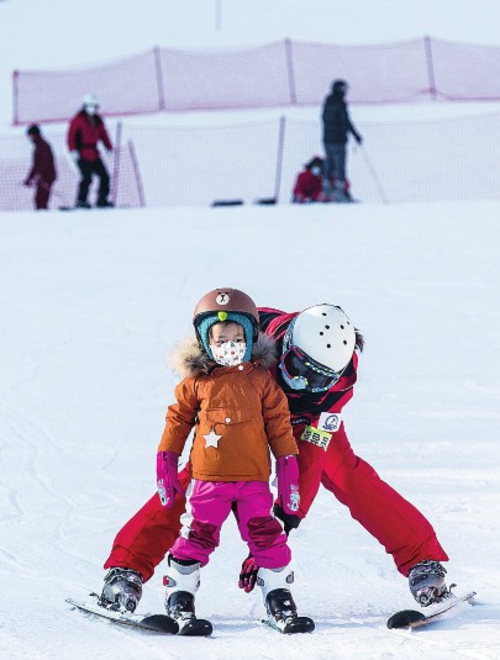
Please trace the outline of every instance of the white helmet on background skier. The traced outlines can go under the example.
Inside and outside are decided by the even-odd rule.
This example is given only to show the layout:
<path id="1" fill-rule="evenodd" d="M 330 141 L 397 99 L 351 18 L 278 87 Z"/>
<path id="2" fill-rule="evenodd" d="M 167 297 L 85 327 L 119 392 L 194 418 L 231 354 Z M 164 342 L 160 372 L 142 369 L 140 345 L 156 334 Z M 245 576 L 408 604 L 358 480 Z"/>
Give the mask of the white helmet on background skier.
<path id="1" fill-rule="evenodd" d="M 85 94 L 82 100 L 82 105 L 86 113 L 92 115 L 97 113 L 99 109 L 100 104 L 97 95 L 88 93 L 90 94 Z"/>
<path id="2" fill-rule="evenodd" d="M 350 320 L 340 307 L 325 303 L 308 308 L 297 315 L 291 322 L 283 339 L 283 351 L 279 365 L 285 382 L 293 389 L 320 392 L 330 389 L 339 379 L 350 362 L 356 345 L 356 331 Z"/>

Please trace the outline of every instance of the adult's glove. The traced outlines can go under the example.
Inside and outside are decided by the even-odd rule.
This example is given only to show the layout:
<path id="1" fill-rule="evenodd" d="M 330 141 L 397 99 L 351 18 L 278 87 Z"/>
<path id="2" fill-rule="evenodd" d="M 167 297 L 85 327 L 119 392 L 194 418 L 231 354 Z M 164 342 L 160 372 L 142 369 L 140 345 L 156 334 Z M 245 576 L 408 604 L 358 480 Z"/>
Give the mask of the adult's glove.
<path id="1" fill-rule="evenodd" d="M 257 580 L 257 574 L 259 569 L 255 562 L 254 558 L 250 553 L 244 561 L 241 568 L 238 585 L 240 589 L 242 589 L 247 593 L 251 592 L 254 588 Z"/>
<path id="2" fill-rule="evenodd" d="M 299 516 L 287 514 L 278 504 L 274 504 L 273 511 L 275 517 L 282 521 L 285 533 L 288 537 L 291 530 L 297 528 L 302 520 Z"/>
<path id="3" fill-rule="evenodd" d="M 299 470 L 296 456 L 292 455 L 288 456 L 282 456 L 277 459 L 276 469 L 277 475 L 278 498 L 277 502 L 286 514 L 293 515 L 297 513 L 300 504 L 299 485 Z"/>
<path id="4" fill-rule="evenodd" d="M 173 508 L 176 491 L 182 498 L 184 495 L 184 491 L 178 477 L 178 455 L 170 451 L 158 452 L 157 457 L 157 483 L 158 491 L 161 503 L 165 509 Z"/>
<path id="5" fill-rule="evenodd" d="M 73 161 L 74 161 L 77 165 L 80 158 L 80 156 L 78 150 L 71 150 L 70 153 L 70 155 Z"/>

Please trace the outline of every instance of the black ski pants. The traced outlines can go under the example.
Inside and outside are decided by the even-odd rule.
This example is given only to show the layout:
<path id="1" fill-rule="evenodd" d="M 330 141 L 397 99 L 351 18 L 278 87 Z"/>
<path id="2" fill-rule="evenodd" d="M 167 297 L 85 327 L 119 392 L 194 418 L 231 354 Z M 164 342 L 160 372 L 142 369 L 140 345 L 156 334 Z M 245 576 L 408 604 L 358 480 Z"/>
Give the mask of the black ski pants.
<path id="1" fill-rule="evenodd" d="M 81 174 L 81 178 L 78 190 L 77 203 L 83 203 L 87 202 L 88 191 L 92 181 L 92 177 L 94 174 L 100 179 L 98 193 L 97 206 L 101 206 L 107 203 L 110 190 L 110 178 L 105 166 L 100 158 L 94 161 L 85 160 L 80 158 L 78 162 L 78 166 Z"/>

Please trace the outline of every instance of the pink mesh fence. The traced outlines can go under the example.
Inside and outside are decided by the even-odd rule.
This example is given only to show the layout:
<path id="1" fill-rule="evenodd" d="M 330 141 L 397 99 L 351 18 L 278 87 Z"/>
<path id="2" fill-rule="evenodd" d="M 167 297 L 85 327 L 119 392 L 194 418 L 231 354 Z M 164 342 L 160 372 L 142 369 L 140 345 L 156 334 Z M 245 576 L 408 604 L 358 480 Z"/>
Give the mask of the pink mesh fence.
<path id="1" fill-rule="evenodd" d="M 323 44 L 292 42 L 290 46 L 291 52 L 296 103 L 306 105 L 317 105 L 322 101 L 334 78 L 348 79 L 350 86 L 349 98 L 351 103 L 376 103 L 411 102 L 429 95 L 429 80 L 426 64 L 425 41 L 415 40 L 406 42 L 376 46 L 343 46 Z"/>
<path id="2" fill-rule="evenodd" d="M 335 77 L 344 77 L 351 83 L 351 103 L 411 102 L 423 98 L 444 99 L 500 100 L 500 47 L 452 43 L 426 37 L 418 40 L 372 46 L 347 46 L 308 43 L 286 40 L 248 49 L 212 51 L 189 51 L 155 48 L 148 52 L 90 68 L 53 71 L 15 71 L 13 77 L 14 124 L 67 120 L 77 109 L 85 92 L 99 94 L 104 115 L 121 116 L 166 110 L 177 111 L 202 109 L 255 108 L 296 105 L 319 105 Z"/>
<path id="3" fill-rule="evenodd" d="M 125 124 L 115 140 L 121 145 L 106 162 L 112 177 L 112 190 L 117 204 L 132 207 L 147 206 L 151 207 L 208 205 L 216 201 L 240 200 L 247 204 L 266 198 L 276 198 L 281 204 L 290 202 L 296 174 L 313 155 L 323 153 L 320 122 L 282 118 L 270 120 L 221 126 L 148 127 Z M 500 113 L 433 121 L 356 123 L 364 138 L 363 148 L 350 143 L 348 149 L 348 173 L 354 197 L 366 202 L 402 202 L 454 200 L 500 199 Z M 0 210 L 22 210 L 32 208 L 33 192 L 21 185 L 30 167 L 31 147 L 23 135 L 1 139 L 0 176 Z M 78 178 L 70 167 L 61 133 L 48 133 L 47 138 L 56 154 L 59 177 L 55 185 L 51 206 L 71 205 L 74 200 Z"/>
<path id="4" fill-rule="evenodd" d="M 257 48 L 237 51 L 213 51 L 199 52 L 161 49 L 161 54 L 163 85 L 166 109 L 175 111 L 186 110 L 287 106 L 291 103 L 286 52 L 283 41 Z"/>
<path id="5" fill-rule="evenodd" d="M 14 124 L 23 124 L 44 121 L 63 121 L 72 117 L 81 106 L 82 97 L 89 92 L 98 93 L 103 108 L 107 116 L 142 114 L 162 110 L 160 89 L 157 72 L 158 57 L 155 49 L 151 51 L 93 67 L 52 71 L 15 71 L 13 75 L 13 84 Z"/>
<path id="6" fill-rule="evenodd" d="M 1 148 L 0 155 L 0 211 L 16 211 L 33 209 L 34 189 L 23 186 L 23 181 L 31 168 L 31 145 L 24 135 L 0 137 Z M 144 198 L 141 177 L 133 146 L 130 141 L 122 143 L 118 129 L 115 139 L 116 148 L 110 156 L 106 153 L 101 155 L 112 178 L 111 196 L 118 206 L 137 207 L 144 206 Z M 70 207 L 74 205 L 79 177 L 65 146 L 65 134 L 60 132 L 51 132 L 43 131 L 45 139 L 51 144 L 56 163 L 57 179 L 53 187 L 49 207 L 55 209 L 61 207 Z M 97 196 L 97 180 L 94 180 L 89 192 L 89 202 L 94 203 Z"/>
<path id="7" fill-rule="evenodd" d="M 500 99 L 500 48 L 453 43 L 433 39 L 430 45 L 437 97 L 446 100 L 473 100 L 480 101 L 485 100 Z"/>

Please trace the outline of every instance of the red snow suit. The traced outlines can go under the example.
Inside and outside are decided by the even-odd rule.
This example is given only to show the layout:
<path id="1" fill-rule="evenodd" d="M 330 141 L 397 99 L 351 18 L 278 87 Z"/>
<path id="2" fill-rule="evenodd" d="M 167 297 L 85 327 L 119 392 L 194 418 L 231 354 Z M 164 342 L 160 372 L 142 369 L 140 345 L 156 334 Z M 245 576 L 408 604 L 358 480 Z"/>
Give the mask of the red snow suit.
<path id="1" fill-rule="evenodd" d="M 304 203 L 308 201 L 312 201 L 314 202 L 322 200 L 322 191 L 323 181 L 322 176 L 318 176 L 312 173 L 310 169 L 306 169 L 298 175 L 293 192 L 293 199 L 294 203 Z"/>
<path id="2" fill-rule="evenodd" d="M 357 375 L 358 356 L 356 351 L 341 379 L 326 393 L 301 393 L 287 389 L 276 368 L 273 374 L 287 395 L 294 434 L 299 447 L 300 492 L 301 498 L 299 517 L 305 518 L 321 485 L 349 509 L 351 516 L 384 546 L 387 553 L 391 554 L 399 571 L 406 576 L 415 563 L 427 559 L 446 561 L 448 557 L 442 548 L 431 525 L 419 511 L 379 477 L 373 468 L 353 453 L 341 419 L 341 410 L 352 397 Z M 141 573 L 145 580 L 149 579 L 177 537 L 180 527 L 179 516 L 184 510 L 185 500 L 178 498 L 172 510 L 163 509 L 156 493 L 125 525 L 116 536 L 111 553 L 103 567 L 107 568 L 118 566 L 133 568 Z M 280 346 L 287 327 L 297 313 L 289 314 L 268 308 L 259 308 L 261 330 L 276 340 Z M 190 479 L 186 468 L 180 475 L 185 486 Z"/>
<path id="3" fill-rule="evenodd" d="M 112 144 L 106 129 L 104 123 L 99 115 L 89 116 L 86 112 L 82 110 L 71 120 L 68 131 L 67 140 L 67 144 L 69 151 L 78 150 L 81 159 L 93 162 L 99 159 L 100 155 L 97 146 L 101 140 L 108 151 L 112 149 Z"/>
<path id="4" fill-rule="evenodd" d="M 53 153 L 50 145 L 39 135 L 34 135 L 33 140 L 34 146 L 32 166 L 26 178 L 25 183 L 30 183 L 37 179 L 42 180 L 47 184 L 52 185 L 56 178 L 56 171 Z"/>

